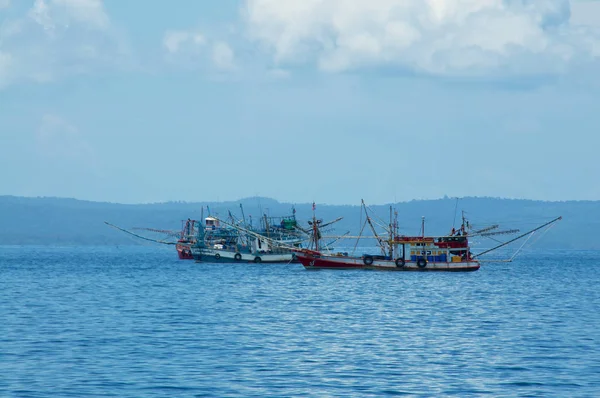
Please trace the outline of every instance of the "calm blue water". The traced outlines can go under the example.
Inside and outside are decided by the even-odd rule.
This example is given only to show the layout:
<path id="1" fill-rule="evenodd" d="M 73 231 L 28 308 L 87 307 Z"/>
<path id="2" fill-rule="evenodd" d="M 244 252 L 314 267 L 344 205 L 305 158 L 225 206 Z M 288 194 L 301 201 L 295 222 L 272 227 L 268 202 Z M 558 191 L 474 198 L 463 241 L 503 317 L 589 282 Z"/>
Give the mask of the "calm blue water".
<path id="1" fill-rule="evenodd" d="M 359 271 L 306 271 L 299 265 L 200 264 L 176 259 L 174 251 L 151 247 L 99 248 L 0 247 L 0 397 L 101 396 L 127 397 L 260 396 L 377 396 L 398 395 L 429 396 L 520 396 L 585 397 L 600 396 L 600 252 L 526 253 L 510 264 L 491 264 L 474 273 L 414 273 Z"/>

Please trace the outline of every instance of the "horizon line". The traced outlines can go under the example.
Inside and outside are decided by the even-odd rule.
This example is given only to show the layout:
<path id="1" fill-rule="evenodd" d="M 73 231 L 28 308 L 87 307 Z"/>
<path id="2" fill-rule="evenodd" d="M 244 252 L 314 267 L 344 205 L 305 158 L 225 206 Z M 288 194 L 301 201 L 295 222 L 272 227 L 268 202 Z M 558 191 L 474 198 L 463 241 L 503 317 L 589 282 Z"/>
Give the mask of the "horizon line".
<path id="1" fill-rule="evenodd" d="M 72 197 L 50 196 L 27 196 L 6 194 L 0 195 L 0 199 L 5 198 L 25 199 L 32 200 L 36 199 L 45 200 L 49 199 L 60 200 L 67 200 L 92 203 L 131 206 L 165 205 L 168 204 L 214 204 L 237 203 L 250 200 L 259 199 L 274 201 L 280 204 L 301 205 L 305 205 L 312 206 L 313 202 L 309 201 L 305 202 L 294 202 L 282 201 L 274 198 L 263 196 L 249 196 L 240 198 L 236 200 L 191 201 L 181 200 L 176 200 L 153 202 L 139 202 L 131 203 L 100 200 L 81 199 Z M 428 202 L 444 200 L 485 199 L 534 202 L 551 203 L 584 202 L 600 202 L 600 199 L 596 200 L 584 199 L 551 200 L 520 198 L 484 196 L 473 196 L 453 197 L 445 196 L 438 198 L 413 199 L 402 201 L 379 203 L 369 203 L 369 206 L 381 206 L 385 205 L 418 202 Z M 314 201 L 317 205 L 324 206 L 360 206 L 360 203 L 353 204 L 345 203 L 341 204 L 321 203 Z"/>

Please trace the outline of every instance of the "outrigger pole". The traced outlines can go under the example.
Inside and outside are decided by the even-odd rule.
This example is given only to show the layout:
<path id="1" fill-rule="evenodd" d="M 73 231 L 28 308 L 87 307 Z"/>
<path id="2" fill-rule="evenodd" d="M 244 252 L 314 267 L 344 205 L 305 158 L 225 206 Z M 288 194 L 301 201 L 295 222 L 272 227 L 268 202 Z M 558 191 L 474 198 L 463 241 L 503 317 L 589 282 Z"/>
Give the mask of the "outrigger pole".
<path id="1" fill-rule="evenodd" d="M 472 258 L 475 258 L 507 245 L 515 241 L 524 237 L 525 236 L 545 227 L 557 221 L 562 219 L 562 216 L 560 216 L 556 218 L 519 236 L 499 245 L 483 252 L 472 256 Z"/>
<path id="2" fill-rule="evenodd" d="M 141 239 L 146 240 L 153 242 L 158 243 L 169 245 L 176 245 L 177 243 L 158 240 L 147 238 L 143 236 L 136 234 L 132 232 L 109 223 L 105 221 L 104 223 L 111 227 L 112 227 L 119 230 L 136 237 Z"/>
<path id="3" fill-rule="evenodd" d="M 164 230 L 152 228 L 138 227 L 133 227 L 132 230 L 143 230 L 153 232 L 160 233 L 175 237 L 180 237 L 182 232 L 178 231 Z"/>

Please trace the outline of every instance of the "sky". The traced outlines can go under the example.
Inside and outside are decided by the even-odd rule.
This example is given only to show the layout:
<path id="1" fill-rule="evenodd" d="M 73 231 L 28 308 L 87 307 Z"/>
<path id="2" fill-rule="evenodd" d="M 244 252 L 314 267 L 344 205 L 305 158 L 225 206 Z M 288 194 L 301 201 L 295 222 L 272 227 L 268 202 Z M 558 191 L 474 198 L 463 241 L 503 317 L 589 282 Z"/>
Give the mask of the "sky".
<path id="1" fill-rule="evenodd" d="M 370 204 L 448 197 L 482 196 L 544 200 L 600 200 L 600 173 L 600 1 L 534 0 L 279 0 L 162 1 L 132 0 L 0 0 L 0 195 L 69 197 L 87 200 L 132 203 L 175 201 L 226 201 L 259 195 L 293 203 L 359 204 L 361 197 Z"/>

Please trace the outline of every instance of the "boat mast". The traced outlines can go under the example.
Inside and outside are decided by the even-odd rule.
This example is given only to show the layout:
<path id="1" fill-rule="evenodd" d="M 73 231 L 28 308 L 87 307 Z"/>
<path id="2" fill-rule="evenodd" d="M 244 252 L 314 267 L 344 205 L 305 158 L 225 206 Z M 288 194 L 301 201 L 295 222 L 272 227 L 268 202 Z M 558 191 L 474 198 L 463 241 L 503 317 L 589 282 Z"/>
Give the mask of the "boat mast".
<path id="1" fill-rule="evenodd" d="M 240 206 L 244 228 L 250 228 L 246 222 L 245 214 L 244 211 L 242 203 L 240 203 Z M 249 248 L 251 248 L 251 241 L 249 235 L 246 234 L 245 236 L 246 240 L 246 246 Z"/>
<path id="2" fill-rule="evenodd" d="M 457 196 L 455 204 L 454 217 L 452 228 L 454 229 L 455 228 L 455 224 L 456 220 L 457 208 L 459 199 Z"/>
<path id="3" fill-rule="evenodd" d="M 386 249 L 382 239 L 377 233 L 375 228 L 367 211 L 366 204 L 364 203 L 364 199 L 361 199 L 361 203 L 364 210 L 365 211 L 366 221 L 369 225 L 371 229 L 373 234 L 377 240 L 378 242 L 383 255 L 385 256 L 386 254 Z"/>
<path id="4" fill-rule="evenodd" d="M 268 220 L 267 214 L 263 214 L 265 223 L 265 227 L 267 236 L 270 240 L 270 226 Z"/>
<path id="5" fill-rule="evenodd" d="M 398 214 L 397 209 L 396 208 L 394 214 L 394 231 L 392 239 L 392 245 L 394 248 L 394 250 L 398 250 L 396 249 L 397 245 L 393 243 L 396 241 L 396 237 L 399 236 Z M 402 246 L 402 258 L 406 257 L 405 256 L 404 251 L 404 243 Z"/>
<path id="6" fill-rule="evenodd" d="M 247 227 L 244 211 L 242 203 L 240 203 L 240 206 L 242 217 L 243 222 L 245 227 Z"/>
<path id="7" fill-rule="evenodd" d="M 197 229 L 197 236 L 195 246 L 199 247 L 200 248 L 204 248 L 205 246 L 205 241 L 206 235 L 205 237 L 206 229 L 205 231 L 206 226 L 204 218 L 204 208 L 202 205 L 201 210 L 201 219 Z M 208 210 L 208 205 L 207 208 Z"/>
<path id="8" fill-rule="evenodd" d="M 318 229 L 315 211 L 316 207 L 314 200 L 312 204 L 313 220 L 313 238 L 315 245 L 315 251 L 319 251 L 319 244 Z"/>
<path id="9" fill-rule="evenodd" d="M 388 235 L 390 239 L 389 246 L 389 252 L 390 258 L 394 258 L 393 247 L 394 246 L 392 243 L 394 238 L 393 223 L 393 214 L 392 207 L 390 204 L 389 211 L 390 219 L 389 230 Z"/>

